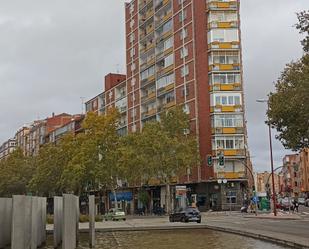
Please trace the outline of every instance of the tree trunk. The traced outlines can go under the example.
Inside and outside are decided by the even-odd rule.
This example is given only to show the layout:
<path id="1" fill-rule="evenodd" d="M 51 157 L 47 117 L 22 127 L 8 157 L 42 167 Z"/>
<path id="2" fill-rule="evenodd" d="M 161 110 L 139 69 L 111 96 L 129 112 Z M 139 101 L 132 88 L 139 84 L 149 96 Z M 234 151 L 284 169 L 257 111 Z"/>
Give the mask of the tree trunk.
<path id="1" fill-rule="evenodd" d="M 166 211 L 168 215 L 171 211 L 171 207 L 170 209 L 171 205 L 171 199 L 170 188 L 170 184 L 167 183 L 166 186 L 166 196 L 165 194 L 166 200 Z"/>

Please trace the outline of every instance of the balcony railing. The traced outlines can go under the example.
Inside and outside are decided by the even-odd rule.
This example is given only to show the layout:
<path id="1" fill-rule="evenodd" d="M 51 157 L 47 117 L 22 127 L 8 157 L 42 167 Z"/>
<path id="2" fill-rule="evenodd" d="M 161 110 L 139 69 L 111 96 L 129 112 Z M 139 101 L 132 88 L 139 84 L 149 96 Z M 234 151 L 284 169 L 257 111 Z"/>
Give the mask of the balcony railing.
<path id="1" fill-rule="evenodd" d="M 210 91 L 237 91 L 241 90 L 241 84 L 239 83 L 232 83 L 226 84 L 214 83 L 214 84 L 210 86 Z"/>
<path id="2" fill-rule="evenodd" d="M 222 49 L 226 50 L 229 49 L 239 49 L 240 47 L 240 42 L 236 41 L 230 42 L 220 42 L 217 41 L 213 42 L 209 44 L 208 45 L 208 49 Z"/>
<path id="3" fill-rule="evenodd" d="M 220 149 L 220 151 L 218 150 L 213 150 L 212 153 L 214 155 L 218 155 L 218 154 L 223 152 L 224 156 L 231 157 L 243 157 L 247 154 L 245 154 L 245 149 Z"/>
<path id="4" fill-rule="evenodd" d="M 237 1 L 226 1 L 210 0 L 207 5 L 207 10 L 237 10 L 238 6 L 238 5 Z"/>
<path id="5" fill-rule="evenodd" d="M 244 128 L 242 127 L 214 127 L 216 128 L 212 128 L 212 134 L 244 134 Z"/>
<path id="6" fill-rule="evenodd" d="M 142 102 L 146 102 L 156 97 L 156 92 L 154 92 L 156 91 L 152 92 L 147 95 L 142 97 L 141 100 Z"/>
<path id="7" fill-rule="evenodd" d="M 142 119 L 155 115 L 157 111 L 156 108 L 152 108 L 154 109 L 151 109 L 146 112 L 142 113 Z"/>
<path id="8" fill-rule="evenodd" d="M 214 106 L 211 106 L 210 108 L 210 112 L 238 112 L 242 112 L 243 110 L 243 109 L 241 105 L 227 106 L 218 105 Z"/>
<path id="9" fill-rule="evenodd" d="M 240 64 L 238 63 L 234 64 L 210 64 L 209 67 L 209 71 L 236 71 L 240 70 Z"/>
<path id="10" fill-rule="evenodd" d="M 174 83 L 171 83 L 166 86 L 158 89 L 157 92 L 158 96 L 163 94 L 173 89 L 174 89 Z"/>
<path id="11" fill-rule="evenodd" d="M 230 28 L 237 28 L 239 24 L 238 25 L 238 21 L 228 21 L 222 22 L 218 21 L 214 21 L 209 23 L 208 22 L 208 27 L 209 29 L 214 28 L 225 28 L 223 29 Z"/>

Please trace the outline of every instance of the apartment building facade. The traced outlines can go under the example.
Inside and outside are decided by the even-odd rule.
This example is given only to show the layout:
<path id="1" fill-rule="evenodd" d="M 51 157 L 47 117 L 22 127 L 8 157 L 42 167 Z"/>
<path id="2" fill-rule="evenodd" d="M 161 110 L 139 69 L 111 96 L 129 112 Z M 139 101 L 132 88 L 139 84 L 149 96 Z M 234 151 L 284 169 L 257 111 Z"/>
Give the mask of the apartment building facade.
<path id="1" fill-rule="evenodd" d="M 196 197 L 201 209 L 215 208 L 220 209 L 230 208 L 230 204 L 237 209 L 246 197 L 246 188 L 248 184 L 248 179 L 253 182 L 249 173 L 252 169 L 247 148 L 247 136 L 245 122 L 241 51 L 239 7 L 239 0 L 132 0 L 125 4 L 126 52 L 126 75 L 111 74 L 105 77 L 105 91 L 86 103 L 86 110 L 102 114 L 111 106 L 116 107 L 121 111 L 121 117 L 119 129 L 120 135 L 141 130 L 145 123 L 152 120 L 159 120 L 162 113 L 176 105 L 181 105 L 190 118 L 190 132 L 197 135 L 202 161 L 201 166 L 195 168 L 175 183 L 186 185 L 189 193 Z M 160 204 L 164 205 L 165 186 L 161 186 L 150 195 L 161 196 Z M 219 166 L 218 159 L 220 155 L 224 155 L 225 159 L 224 166 Z M 212 156 L 212 164 L 208 166 L 207 161 L 208 156 Z"/>
<path id="2" fill-rule="evenodd" d="M 306 148 L 301 150 L 298 154 L 293 154 L 284 156 L 283 161 L 283 167 L 282 171 L 283 175 L 283 184 L 284 194 L 293 197 L 309 197 L 309 159 L 308 157 L 309 149 Z"/>
<path id="3" fill-rule="evenodd" d="M 240 204 L 243 196 L 242 190 L 248 178 L 246 168 L 247 162 L 246 129 L 244 119 L 244 106 L 242 74 L 239 9 L 239 1 L 233 0 L 218 1 L 214 0 L 201 1 L 185 0 L 133 0 L 126 4 L 126 48 L 128 115 L 128 132 L 141 129 L 145 122 L 159 119 L 162 112 L 176 105 L 183 105 L 184 111 L 189 114 L 191 121 L 191 131 L 198 136 L 202 165 L 189 173 L 184 182 L 191 190 L 199 194 L 201 203 L 206 206 L 211 202 L 215 203 L 223 208 L 227 203 Z M 222 153 L 225 157 L 224 167 L 218 166 L 218 157 Z M 207 154 L 213 156 L 213 165 L 209 167 L 206 161 Z M 218 179 L 227 179 L 227 184 L 218 184 Z"/>
<path id="4" fill-rule="evenodd" d="M 272 180 L 271 173 L 266 171 L 263 172 L 257 172 L 253 175 L 255 175 L 255 183 L 257 195 L 262 197 L 263 196 L 267 196 L 267 191 L 270 197 L 272 190 Z M 283 184 L 283 175 L 274 173 L 274 177 L 275 187 L 275 191 L 278 196 L 279 193 L 280 195 L 283 190 L 282 186 Z"/>
<path id="5" fill-rule="evenodd" d="M 16 148 L 16 139 L 12 138 L 14 139 L 10 139 L 4 142 L 0 147 L 0 160 L 3 160 L 7 158 Z"/>

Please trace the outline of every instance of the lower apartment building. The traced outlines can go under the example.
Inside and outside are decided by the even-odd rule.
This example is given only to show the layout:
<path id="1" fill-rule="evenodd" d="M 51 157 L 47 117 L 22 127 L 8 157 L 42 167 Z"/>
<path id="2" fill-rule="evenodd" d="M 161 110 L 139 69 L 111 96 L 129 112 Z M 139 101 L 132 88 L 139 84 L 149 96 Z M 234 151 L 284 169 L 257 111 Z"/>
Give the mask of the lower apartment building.
<path id="1" fill-rule="evenodd" d="M 309 153 L 309 149 L 305 148 L 297 154 L 286 155 L 283 159 L 283 167 L 282 171 L 283 177 L 283 184 L 282 188 L 284 196 L 299 197 L 309 197 L 309 159 L 308 155 Z"/>
<path id="2" fill-rule="evenodd" d="M 7 158 L 16 148 L 16 139 L 9 139 L 0 146 L 0 160 L 3 160 Z"/>

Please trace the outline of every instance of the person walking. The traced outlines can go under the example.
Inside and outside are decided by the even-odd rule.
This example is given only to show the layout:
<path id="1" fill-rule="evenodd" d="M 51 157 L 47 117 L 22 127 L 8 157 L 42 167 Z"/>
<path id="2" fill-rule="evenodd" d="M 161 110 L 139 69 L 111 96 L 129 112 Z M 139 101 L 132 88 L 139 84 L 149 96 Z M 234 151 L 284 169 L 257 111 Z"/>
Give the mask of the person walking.
<path id="1" fill-rule="evenodd" d="M 294 212 L 295 210 L 298 214 L 298 210 L 299 204 L 298 202 L 295 198 L 293 205 L 294 203 Z"/>

